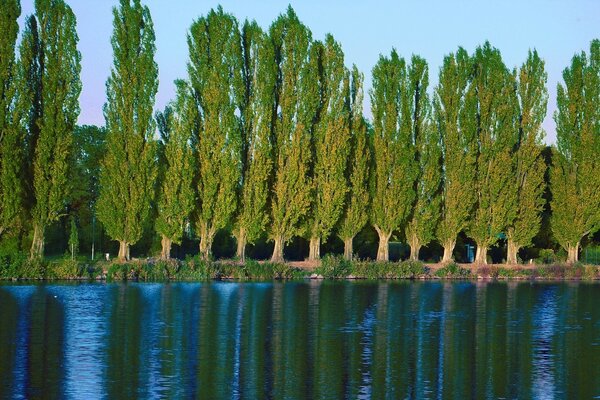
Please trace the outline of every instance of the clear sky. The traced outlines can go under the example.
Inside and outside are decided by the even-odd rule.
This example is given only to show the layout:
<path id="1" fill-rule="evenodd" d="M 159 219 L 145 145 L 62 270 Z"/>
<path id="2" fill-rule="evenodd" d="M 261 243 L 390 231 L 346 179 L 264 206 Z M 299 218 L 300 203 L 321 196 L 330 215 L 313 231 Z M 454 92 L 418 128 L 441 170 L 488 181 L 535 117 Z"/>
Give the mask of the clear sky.
<path id="1" fill-rule="evenodd" d="M 556 84 L 561 78 L 562 71 L 576 52 L 587 51 L 591 40 L 600 37 L 600 0 L 468 0 L 460 1 L 446 0 L 332 1 L 304 0 L 291 2 L 299 17 L 311 30 L 315 39 L 322 39 L 329 31 L 342 44 L 348 67 L 354 62 L 365 75 L 366 88 L 370 88 L 371 70 L 381 53 L 388 54 L 394 46 L 402 57 L 409 58 L 413 53 L 426 57 L 430 67 L 430 85 L 435 85 L 443 56 L 461 46 L 472 52 L 477 45 L 489 40 L 492 45 L 500 49 L 507 65 L 511 68 L 523 64 L 529 49 L 536 48 L 545 61 L 548 75 L 549 109 L 544 126 L 549 144 L 555 141 L 555 127 L 552 117 L 555 107 Z M 173 80 L 186 76 L 187 51 L 186 34 L 193 20 L 220 4 L 240 20 L 254 19 L 265 29 L 288 6 L 288 1 L 263 0 L 257 1 L 147 0 L 155 26 L 157 54 L 160 80 L 156 108 L 161 110 L 174 94 Z M 112 59 L 110 40 L 112 28 L 112 7 L 119 3 L 115 0 L 66 0 L 76 13 L 82 60 L 82 82 L 80 124 L 104 124 L 102 109 L 105 99 L 105 82 L 110 70 Z M 33 0 L 22 0 L 23 16 L 33 13 Z M 366 94 L 365 112 L 368 118 L 371 114 Z"/>

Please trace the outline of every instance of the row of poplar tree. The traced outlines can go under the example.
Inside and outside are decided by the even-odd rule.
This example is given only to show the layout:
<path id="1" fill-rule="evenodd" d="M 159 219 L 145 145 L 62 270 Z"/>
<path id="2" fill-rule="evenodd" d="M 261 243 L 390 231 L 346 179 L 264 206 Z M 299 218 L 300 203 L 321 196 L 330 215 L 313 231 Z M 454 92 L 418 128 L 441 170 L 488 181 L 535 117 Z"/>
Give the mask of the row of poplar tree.
<path id="1" fill-rule="evenodd" d="M 418 259 L 420 248 L 435 240 L 444 247 L 443 262 L 451 259 L 458 235 L 463 232 L 477 243 L 476 262 L 485 263 L 487 251 L 504 234 L 507 240 L 507 263 L 516 263 L 519 249 L 530 245 L 539 230 L 546 188 L 542 122 L 547 108 L 546 74 L 543 60 L 532 50 L 521 68 L 509 70 L 498 51 L 487 42 L 470 55 L 462 47 L 444 58 L 436 88 L 430 89 L 428 63 L 417 55 L 406 61 L 393 50 L 389 56 L 380 56 L 372 72 L 371 123 L 363 117 L 363 76 L 356 67 L 346 68 L 342 48 L 330 34 L 322 41 L 315 40 L 290 7 L 264 31 L 254 22 L 240 22 L 219 7 L 194 22 L 188 32 L 189 57 L 187 78 L 176 82 L 176 97 L 163 112 L 152 115 L 158 84 L 154 30 L 149 9 L 137 0 L 122 0 L 114 10 L 112 43 L 114 61 L 106 86 L 106 149 L 99 168 L 99 196 L 92 206 L 109 237 L 119 242 L 119 259 L 129 259 L 129 248 L 140 240 L 149 218 L 162 239 L 162 258 L 169 258 L 172 243 L 179 243 L 190 225 L 200 238 L 200 254 L 209 258 L 216 233 L 227 228 L 238 241 L 237 255 L 243 259 L 246 245 L 266 236 L 274 242 L 272 261 L 283 261 L 284 245 L 297 235 L 310 241 L 309 259 L 319 259 L 321 244 L 335 234 L 345 242 L 345 256 L 351 259 L 353 238 L 369 223 L 379 235 L 378 260 L 387 260 L 390 236 L 400 234 L 411 247 L 411 258 Z M 0 208 L 0 236 L 19 229 L 32 230 L 31 258 L 43 256 L 46 229 L 67 214 L 67 202 L 77 182 L 70 178 L 73 154 L 82 151 L 73 144 L 79 109 L 81 57 L 77 49 L 76 18 L 64 0 L 35 0 L 35 14 L 27 17 L 17 56 L 19 0 L 3 0 L 0 12 Z M 551 224 L 554 237 L 568 251 L 569 261 L 576 261 L 580 240 L 600 228 L 600 41 L 592 41 L 590 54 L 576 54 L 558 86 L 557 135 L 550 172 Z"/>

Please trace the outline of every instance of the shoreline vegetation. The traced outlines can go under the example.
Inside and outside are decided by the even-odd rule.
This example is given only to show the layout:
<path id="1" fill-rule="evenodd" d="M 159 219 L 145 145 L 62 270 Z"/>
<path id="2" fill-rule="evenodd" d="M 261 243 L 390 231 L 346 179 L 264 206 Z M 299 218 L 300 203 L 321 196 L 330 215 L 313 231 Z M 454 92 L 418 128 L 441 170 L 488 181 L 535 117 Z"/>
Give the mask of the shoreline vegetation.
<path id="1" fill-rule="evenodd" d="M 290 5 L 265 28 L 250 20 L 240 21 L 220 6 L 195 19 L 187 33 L 187 73 L 173 83 L 176 95 L 163 110 L 156 111 L 159 72 L 155 34 L 150 9 L 139 0 L 120 0 L 113 9 L 112 64 L 106 83 L 105 126 L 76 126 L 80 111 L 82 56 L 78 47 L 77 18 L 65 0 L 36 0 L 34 13 L 19 27 L 20 0 L 5 0 L 0 13 L 0 32 L 7 32 L 0 53 L 0 277 L 50 279 L 100 276 L 111 280 L 214 279 L 289 279 L 315 275 L 327 278 L 465 278 L 598 277 L 598 268 L 579 264 L 599 262 L 600 213 L 600 39 L 591 40 L 588 52 L 575 53 L 556 88 L 556 145 L 546 145 L 543 126 L 549 97 L 545 62 L 534 48 L 528 51 L 520 65 L 506 65 L 500 50 L 487 41 L 469 51 L 461 46 L 445 55 L 438 71 L 430 71 L 428 61 L 416 54 L 408 57 L 393 49 L 381 53 L 368 77 L 345 58 L 342 44 L 329 34 L 317 39 Z M 117 254 L 118 263 L 86 263 L 80 255 L 83 249 L 95 260 Z M 399 257 L 392 252 L 395 243 L 409 248 Z M 519 260 L 538 259 L 536 267 L 519 266 Z M 196 253 L 200 256 L 182 261 L 170 260 Z M 368 120 L 363 109 L 368 102 L 372 113 Z M 353 255 L 376 260 L 353 262 Z M 421 260 L 441 260 L 441 264 L 424 264 Z M 304 263 L 285 263 L 307 257 Z M 473 265 L 455 264 L 462 261 L 475 261 Z M 493 265 L 503 259 L 508 267 Z M 270 262 L 251 261 L 270 257 Z"/>
<path id="2" fill-rule="evenodd" d="M 5 259 L 0 259 L 0 281 L 43 281 L 48 282 L 65 281 L 138 282 L 155 282 L 260 281 L 286 281 L 315 279 L 320 280 L 477 280 L 586 281 L 600 280 L 600 266 L 581 263 L 568 264 L 563 262 L 521 264 L 517 265 L 497 264 L 457 263 L 453 261 L 446 263 L 427 263 L 412 260 L 396 261 L 347 260 L 341 255 L 327 255 L 318 261 L 293 261 L 281 263 L 274 263 L 267 260 L 258 261 L 247 259 L 244 263 L 237 260 L 225 260 L 207 261 L 198 256 L 183 260 L 151 258 L 126 262 L 99 261 L 94 263 L 68 258 L 45 261 L 38 259 L 31 260 L 23 259 L 21 265 L 12 265 Z"/>

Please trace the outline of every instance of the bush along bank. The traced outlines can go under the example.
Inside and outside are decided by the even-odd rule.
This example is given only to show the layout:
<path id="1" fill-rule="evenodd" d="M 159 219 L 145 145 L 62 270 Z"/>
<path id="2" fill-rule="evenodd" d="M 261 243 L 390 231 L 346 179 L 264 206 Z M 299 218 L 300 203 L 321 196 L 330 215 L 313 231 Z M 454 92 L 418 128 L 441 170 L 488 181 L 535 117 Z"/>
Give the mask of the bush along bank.
<path id="1" fill-rule="evenodd" d="M 460 265 L 452 262 L 443 265 L 423 263 L 419 261 L 381 262 L 366 260 L 349 261 L 340 256 L 326 255 L 316 268 L 301 268 L 285 263 L 260 262 L 253 260 L 248 260 L 242 264 L 233 260 L 219 261 L 208 261 L 195 257 L 188 257 L 185 261 L 175 260 L 166 261 L 153 259 L 132 261 L 124 263 L 99 261 L 93 264 L 81 259 L 62 258 L 48 261 L 37 259 L 29 260 L 25 257 L 9 257 L 0 255 L 0 280 L 93 280 L 113 282 L 128 281 L 154 282 L 167 281 L 203 281 L 220 280 L 253 281 L 319 279 L 336 280 L 345 279 L 378 280 L 428 280 L 432 279 L 475 280 L 583 280 L 590 281 L 600 279 L 600 266 L 588 265 L 577 263 L 572 265 L 562 264 L 540 264 L 533 266 Z"/>

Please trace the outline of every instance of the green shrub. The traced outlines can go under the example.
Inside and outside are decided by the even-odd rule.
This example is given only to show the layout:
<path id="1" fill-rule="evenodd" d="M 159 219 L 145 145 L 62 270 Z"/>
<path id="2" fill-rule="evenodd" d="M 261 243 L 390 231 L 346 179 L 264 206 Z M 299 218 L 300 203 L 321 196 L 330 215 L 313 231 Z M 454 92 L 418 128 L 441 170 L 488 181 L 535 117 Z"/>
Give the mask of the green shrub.
<path id="1" fill-rule="evenodd" d="M 53 279 L 76 279 L 80 278 L 83 274 L 83 270 L 80 265 L 78 261 L 68 257 L 59 260 L 50 262 L 48 265 L 47 277 Z"/>
<path id="2" fill-rule="evenodd" d="M 422 262 L 415 260 L 407 260 L 393 265 L 390 273 L 391 277 L 395 279 L 413 279 L 420 276 L 425 275 L 427 271 Z"/>
<path id="3" fill-rule="evenodd" d="M 577 262 L 573 264 L 574 265 L 564 267 L 564 277 L 567 279 L 580 279 L 584 276 L 585 270 L 584 264 L 580 262 Z"/>
<path id="4" fill-rule="evenodd" d="M 443 267 L 439 269 L 435 272 L 435 276 L 439 278 L 460 279 L 468 279 L 473 277 L 471 273 L 468 269 L 463 268 L 454 262 L 450 262 L 450 263 Z"/>
<path id="5" fill-rule="evenodd" d="M 329 254 L 322 258 L 320 266 L 315 269 L 315 273 L 322 276 L 326 279 L 335 279 L 346 278 L 350 275 L 352 271 L 352 267 L 351 263 L 342 256 L 331 255 Z"/>
<path id="6" fill-rule="evenodd" d="M 309 274 L 309 272 L 302 269 L 293 267 L 289 265 L 281 263 L 265 263 L 264 265 L 269 267 L 273 272 L 273 279 L 278 280 L 293 280 L 302 279 L 306 278 Z"/>
<path id="7" fill-rule="evenodd" d="M 23 269 L 24 264 L 27 262 L 27 256 L 22 253 L 17 251 L 3 250 L 0 254 L 0 279 L 14 279 L 22 277 Z"/>
<path id="8" fill-rule="evenodd" d="M 45 279 L 47 274 L 47 264 L 45 260 L 38 258 L 28 259 L 23 263 L 21 271 L 19 277 L 25 279 Z"/>
<path id="9" fill-rule="evenodd" d="M 558 260 L 557 256 L 555 255 L 554 250 L 550 249 L 541 249 L 539 252 L 538 258 L 536 259 L 536 263 L 541 264 L 552 264 L 557 262 Z"/>
<path id="10" fill-rule="evenodd" d="M 107 271 L 107 281 L 123 281 L 127 280 L 128 274 L 128 264 L 116 263 L 116 262 L 110 264 Z"/>
<path id="11" fill-rule="evenodd" d="M 600 268 L 596 266 L 592 265 L 585 265 L 584 268 L 583 272 L 582 279 L 588 280 L 592 280 L 599 279 L 600 277 Z"/>
<path id="12" fill-rule="evenodd" d="M 540 267 L 536 269 L 536 277 L 547 279 L 564 279 L 566 270 L 565 265 L 553 264 L 551 265 L 545 265 Z"/>
<path id="13" fill-rule="evenodd" d="M 390 263 L 376 262 L 364 261 L 360 260 L 356 260 L 351 262 L 352 269 L 351 274 L 356 278 L 374 280 L 383 278 L 387 273 L 389 269 L 388 265 L 386 265 Z"/>
<path id="14" fill-rule="evenodd" d="M 203 281 L 217 279 L 221 279 L 224 275 L 224 268 L 217 263 L 210 261 L 203 260 L 198 257 L 187 257 L 186 260 L 178 270 L 176 277 L 178 279 L 184 280 Z"/>
<path id="15" fill-rule="evenodd" d="M 477 276 L 488 279 L 497 279 L 500 275 L 500 269 L 504 270 L 506 268 L 500 268 L 496 266 L 482 265 L 478 267 L 476 272 Z"/>

